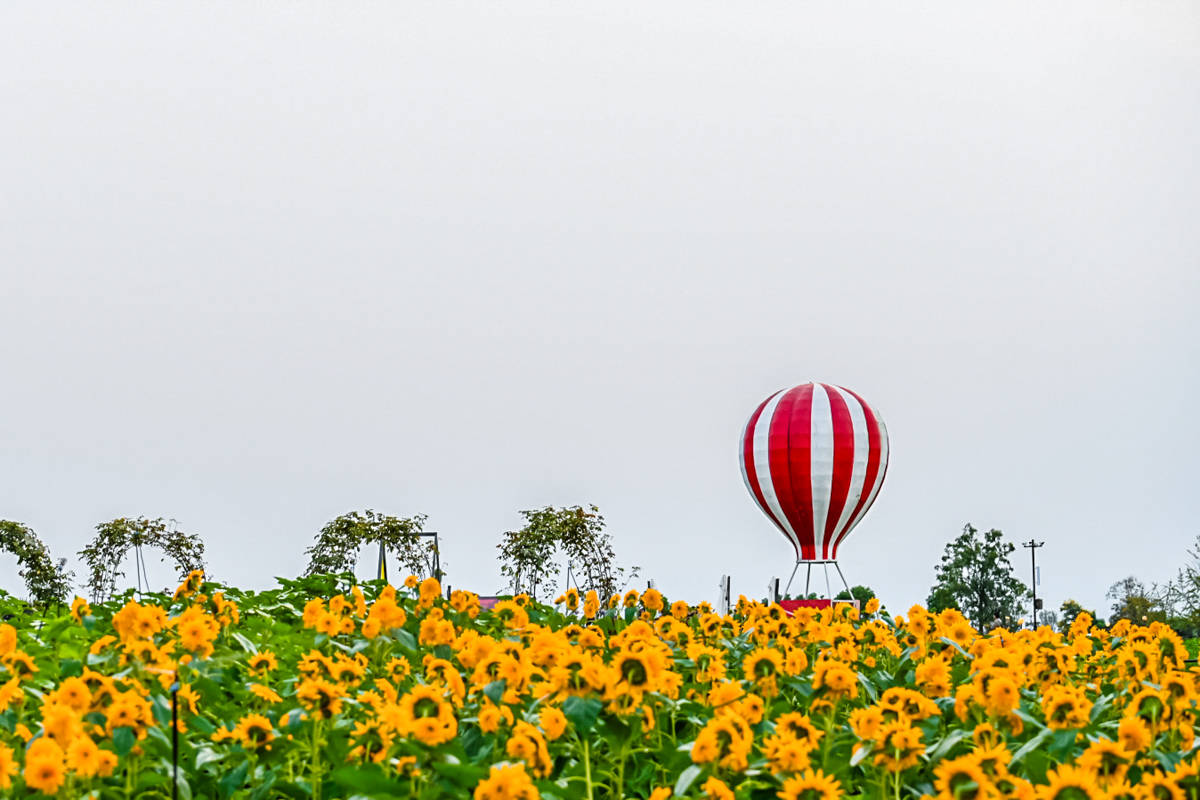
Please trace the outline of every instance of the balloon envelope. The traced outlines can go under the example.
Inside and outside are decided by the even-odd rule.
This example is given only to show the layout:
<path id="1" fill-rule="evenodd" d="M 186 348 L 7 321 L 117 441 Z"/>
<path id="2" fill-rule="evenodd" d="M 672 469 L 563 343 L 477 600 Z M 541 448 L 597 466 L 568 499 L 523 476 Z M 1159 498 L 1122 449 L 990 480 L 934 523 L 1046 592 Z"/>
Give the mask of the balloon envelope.
<path id="1" fill-rule="evenodd" d="M 751 416 L 742 435 L 740 458 L 745 484 L 758 505 L 792 543 L 799 561 L 836 560 L 839 546 L 873 503 L 885 476 L 888 460 L 888 436 L 882 418 L 851 390 L 823 383 L 808 383 L 775 393 L 760 404 Z"/>

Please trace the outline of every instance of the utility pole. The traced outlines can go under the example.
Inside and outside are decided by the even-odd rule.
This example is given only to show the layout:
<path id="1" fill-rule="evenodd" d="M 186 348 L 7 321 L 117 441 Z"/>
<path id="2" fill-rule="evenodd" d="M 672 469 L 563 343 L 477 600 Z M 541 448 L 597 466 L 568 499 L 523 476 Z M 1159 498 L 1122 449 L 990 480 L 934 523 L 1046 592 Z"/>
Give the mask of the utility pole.
<path id="1" fill-rule="evenodd" d="M 1031 621 L 1031 630 L 1036 630 L 1037 626 L 1037 611 L 1042 607 L 1037 597 L 1037 579 L 1036 552 L 1037 548 L 1043 547 L 1045 542 L 1038 542 L 1032 539 L 1028 542 L 1021 545 L 1025 548 L 1030 549 L 1031 555 L 1031 583 L 1033 595 L 1033 613 Z"/>

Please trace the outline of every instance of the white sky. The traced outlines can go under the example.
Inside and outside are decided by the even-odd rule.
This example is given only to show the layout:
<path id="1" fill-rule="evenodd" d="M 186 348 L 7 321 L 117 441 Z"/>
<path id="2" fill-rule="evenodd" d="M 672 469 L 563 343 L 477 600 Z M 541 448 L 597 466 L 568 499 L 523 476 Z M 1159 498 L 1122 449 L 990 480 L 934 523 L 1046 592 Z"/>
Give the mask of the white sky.
<path id="1" fill-rule="evenodd" d="M 74 566 L 96 523 L 121 515 L 169 516 L 205 538 L 215 577 L 253 587 L 301 572 L 314 533 L 335 514 L 368 507 L 402 516 L 422 512 L 443 536 L 451 584 L 489 593 L 500 586 L 493 546 L 525 507 L 596 502 L 607 516 L 620 561 L 639 564 L 668 595 L 713 600 L 721 573 L 750 595 L 790 569 L 791 548 L 750 500 L 739 475 L 736 441 L 747 416 L 771 391 L 811 379 L 851 386 L 882 413 L 891 432 L 892 464 L 877 503 L 842 550 L 848 579 L 873 586 L 894 609 L 925 599 L 942 549 L 966 522 L 1044 541 L 1042 590 L 1052 608 L 1069 596 L 1103 608 L 1106 587 L 1128 574 L 1160 581 L 1172 575 L 1197 531 L 1200 434 L 1192 404 L 1200 385 L 1200 7 L 1193 3 L 804 4 L 596 3 L 239 3 L 7 4 L 0 10 L 0 353 L 0 517 L 26 522 Z M 11 556 L 0 560 L 0 585 L 21 590 Z M 173 582 L 155 556 L 149 566 L 156 584 Z M 1028 579 L 1028 551 L 1016 553 L 1020 577 Z"/>

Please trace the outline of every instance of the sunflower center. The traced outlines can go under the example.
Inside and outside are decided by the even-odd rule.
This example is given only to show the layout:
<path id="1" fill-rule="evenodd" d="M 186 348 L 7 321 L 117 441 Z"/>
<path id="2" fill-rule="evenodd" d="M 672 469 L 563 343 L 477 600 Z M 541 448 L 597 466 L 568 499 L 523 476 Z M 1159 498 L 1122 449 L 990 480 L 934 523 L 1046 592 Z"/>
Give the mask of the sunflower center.
<path id="1" fill-rule="evenodd" d="M 429 698 L 423 698 L 414 703 L 414 716 L 422 718 L 437 716 L 439 704 L 434 700 Z"/>
<path id="2" fill-rule="evenodd" d="M 636 686 L 646 683 L 647 679 L 647 671 L 644 665 L 638 659 L 628 659 L 622 665 L 621 672 L 624 679 L 629 683 Z"/>

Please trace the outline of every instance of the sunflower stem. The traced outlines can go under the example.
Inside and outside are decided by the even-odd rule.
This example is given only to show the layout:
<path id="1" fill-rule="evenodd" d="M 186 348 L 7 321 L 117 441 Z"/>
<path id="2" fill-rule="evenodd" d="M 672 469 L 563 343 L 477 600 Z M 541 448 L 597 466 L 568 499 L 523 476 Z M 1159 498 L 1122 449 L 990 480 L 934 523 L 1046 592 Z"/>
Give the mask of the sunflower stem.
<path id="1" fill-rule="evenodd" d="M 618 800 L 623 800 L 624 796 L 624 779 L 626 758 L 627 756 L 626 742 L 622 742 L 619 761 L 618 762 L 616 787 Z"/>
<path id="2" fill-rule="evenodd" d="M 586 737 L 582 737 L 584 767 L 585 771 L 586 793 L 588 800 L 593 800 L 593 786 L 591 774 L 589 741 Z"/>
<path id="3" fill-rule="evenodd" d="M 313 800 L 321 800 L 321 774 L 320 751 L 319 747 L 320 743 L 320 736 L 321 718 L 317 717 L 314 721 L 312 734 L 311 755 L 312 793 Z"/>

